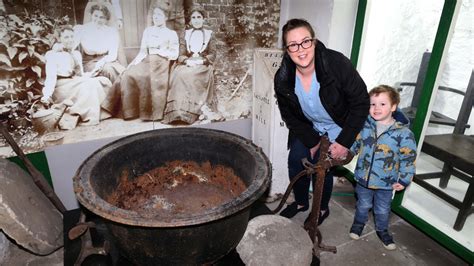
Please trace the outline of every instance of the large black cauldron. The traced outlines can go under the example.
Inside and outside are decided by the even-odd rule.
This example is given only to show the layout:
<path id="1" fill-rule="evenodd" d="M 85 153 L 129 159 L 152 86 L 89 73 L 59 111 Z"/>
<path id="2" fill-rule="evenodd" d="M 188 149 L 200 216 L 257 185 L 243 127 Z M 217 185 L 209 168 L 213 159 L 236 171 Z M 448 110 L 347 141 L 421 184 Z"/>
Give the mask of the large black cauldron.
<path id="1" fill-rule="evenodd" d="M 74 177 L 74 190 L 79 201 L 85 208 L 104 218 L 117 246 L 126 257 L 138 265 L 178 265 L 201 264 L 215 261 L 224 256 L 239 243 L 247 227 L 251 204 L 261 196 L 267 188 L 271 177 L 271 167 L 268 159 L 259 148 L 246 139 L 230 133 L 215 130 L 196 128 L 174 128 L 143 132 L 120 139 L 101 148 L 84 161 Z M 219 164 L 231 167 L 247 186 L 246 190 L 232 201 L 197 214 L 181 214 L 174 217 L 142 217 L 139 213 L 116 207 L 104 200 L 115 190 L 123 173 L 128 171 L 128 178 L 132 179 L 154 168 L 161 166 L 169 160 L 192 160 L 199 163 L 208 161 L 212 164 Z"/>

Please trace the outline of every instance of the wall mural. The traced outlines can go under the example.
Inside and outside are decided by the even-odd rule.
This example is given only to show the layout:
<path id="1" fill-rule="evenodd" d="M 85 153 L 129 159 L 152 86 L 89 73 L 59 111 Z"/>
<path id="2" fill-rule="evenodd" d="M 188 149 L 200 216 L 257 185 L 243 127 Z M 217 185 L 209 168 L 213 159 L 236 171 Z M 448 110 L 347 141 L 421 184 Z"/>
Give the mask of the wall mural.
<path id="1" fill-rule="evenodd" d="M 152 129 L 176 126 L 185 126 L 246 118 L 250 117 L 252 98 L 251 74 L 254 47 L 276 47 L 280 8 L 278 0 L 230 0 L 226 1 L 204 0 L 60 0 L 0 0 L 0 121 L 9 131 L 24 152 L 29 153 L 44 150 L 46 146 L 84 141 L 100 138 L 122 136 Z M 0 136 L 0 157 L 15 156 L 5 139 Z"/>

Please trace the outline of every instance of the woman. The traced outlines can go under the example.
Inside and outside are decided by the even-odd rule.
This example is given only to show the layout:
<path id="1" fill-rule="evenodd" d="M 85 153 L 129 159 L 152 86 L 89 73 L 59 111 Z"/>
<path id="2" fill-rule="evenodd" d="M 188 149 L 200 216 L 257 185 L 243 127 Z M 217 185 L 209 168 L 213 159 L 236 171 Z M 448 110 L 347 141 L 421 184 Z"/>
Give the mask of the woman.
<path id="1" fill-rule="evenodd" d="M 104 76 L 110 79 L 112 84 L 125 69 L 117 60 L 119 41 L 119 35 L 117 29 L 109 26 L 107 24 L 111 17 L 111 13 L 107 7 L 103 5 L 93 5 L 90 9 L 91 17 L 91 21 L 82 25 L 78 25 L 74 28 L 76 35 L 76 43 L 79 44 L 83 54 L 84 66 L 84 70 L 91 73 L 94 76 Z"/>
<path id="2" fill-rule="evenodd" d="M 166 108 L 163 123 L 180 123 L 193 124 L 201 113 L 201 107 L 205 104 L 213 105 L 214 95 L 213 64 L 215 57 L 215 44 L 213 38 L 213 31 L 203 28 L 204 22 L 204 10 L 197 8 L 192 10 L 190 18 L 190 22 L 191 28 L 185 31 L 180 44 L 180 55 L 178 58 L 178 64 L 171 73 L 170 80 L 170 89 L 168 95 Z"/>
<path id="3" fill-rule="evenodd" d="M 89 0 L 86 5 L 84 12 L 83 25 L 92 21 L 91 10 L 92 6 L 97 5 L 102 5 L 106 7 L 110 11 L 110 18 L 108 21 L 107 25 L 117 29 L 120 32 L 119 37 L 118 57 L 118 61 L 123 65 L 127 65 L 126 55 L 122 45 L 123 33 L 123 20 L 122 9 L 120 4 L 120 0 Z"/>
<path id="4" fill-rule="evenodd" d="M 168 28 L 177 31 L 180 36 L 185 27 L 184 7 L 184 0 L 147 0 L 148 4 L 148 10 L 151 11 L 156 7 L 161 8 L 164 12 L 167 18 L 166 24 Z M 152 16 L 152 12 L 147 12 L 147 14 L 143 14 L 146 16 L 146 25 L 149 26 L 153 25 Z"/>
<path id="5" fill-rule="evenodd" d="M 101 118 L 101 103 L 105 96 L 104 90 L 110 88 L 111 84 L 107 78 L 103 77 L 91 77 L 84 74 L 82 67 L 82 60 L 81 55 L 77 50 L 73 50 L 74 46 L 74 32 L 72 26 L 64 26 L 60 31 L 60 43 L 63 48 L 62 51 L 58 51 L 52 50 L 46 53 L 46 77 L 43 92 L 42 102 L 49 102 L 51 98 L 54 103 L 61 103 L 68 100 L 74 104 L 66 110 L 72 115 L 79 115 L 82 125 L 94 125 L 98 124 Z"/>
<path id="6" fill-rule="evenodd" d="M 345 158 L 358 133 L 362 128 L 367 117 L 369 108 L 369 98 L 365 84 L 348 59 L 338 52 L 328 49 L 317 39 L 311 26 L 307 21 L 300 19 L 291 19 L 283 26 L 283 44 L 285 52 L 281 65 L 275 76 L 274 86 L 281 115 L 289 130 L 288 146 L 290 150 L 288 160 L 289 173 L 290 179 L 304 169 L 301 162 L 301 158 L 307 158 L 314 164 L 318 159 L 318 152 L 321 136 L 326 134 L 331 142 L 329 149 L 332 158 L 339 159 Z M 307 176 L 300 179 L 293 187 L 295 202 L 282 211 L 280 215 L 290 218 L 302 211 L 306 211 L 309 207 L 308 193 L 311 178 Z M 329 216 L 329 202 L 332 191 L 333 181 L 333 174 L 329 172 L 325 179 L 319 217 L 320 224 Z"/>
<path id="7" fill-rule="evenodd" d="M 119 0 L 88 0 L 88 2 L 85 7 L 84 12 L 83 24 L 89 23 L 92 19 L 91 14 L 92 16 L 91 8 L 95 5 L 102 5 L 106 7 L 110 11 L 110 18 L 107 23 L 108 26 L 114 27 L 118 29 L 122 29 L 123 25 L 123 18 L 121 5 Z"/>
<path id="8" fill-rule="evenodd" d="M 166 17 L 162 9 L 158 8 L 154 8 L 153 13 L 153 21 L 154 25 L 146 28 L 143 34 L 140 51 L 135 58 L 129 65 L 127 70 L 122 75 L 120 81 L 115 83 L 110 93 L 107 98 L 107 109 L 115 114 L 121 110 L 123 118 L 127 120 L 139 117 L 141 119 L 145 121 L 159 121 L 163 119 L 163 113 L 165 108 L 168 85 L 170 62 L 177 59 L 179 52 L 179 41 L 177 33 L 171 30 L 166 27 Z"/>

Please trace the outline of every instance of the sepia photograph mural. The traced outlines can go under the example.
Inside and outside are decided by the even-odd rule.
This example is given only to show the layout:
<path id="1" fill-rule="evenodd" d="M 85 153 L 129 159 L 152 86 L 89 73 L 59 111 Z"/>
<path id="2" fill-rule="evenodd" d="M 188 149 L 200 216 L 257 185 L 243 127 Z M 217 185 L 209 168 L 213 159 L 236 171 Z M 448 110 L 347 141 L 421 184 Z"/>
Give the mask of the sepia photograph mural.
<path id="1" fill-rule="evenodd" d="M 147 130 L 178 126 L 186 126 L 241 119 L 250 118 L 252 106 L 252 64 L 254 48 L 276 48 L 280 8 L 278 0 L 193 0 L 24 0 L 0 0 L 0 122 L 25 153 L 41 151 L 50 146 L 110 137 L 123 136 Z M 2 135 L 0 139 L 0 157 L 16 156 Z"/>

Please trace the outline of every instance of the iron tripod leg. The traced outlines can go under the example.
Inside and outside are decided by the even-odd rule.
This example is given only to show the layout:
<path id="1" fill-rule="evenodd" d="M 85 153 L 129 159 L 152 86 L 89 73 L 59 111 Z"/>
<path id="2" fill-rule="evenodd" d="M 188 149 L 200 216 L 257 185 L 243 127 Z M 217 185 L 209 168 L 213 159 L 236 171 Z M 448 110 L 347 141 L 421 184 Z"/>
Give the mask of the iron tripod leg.
<path id="1" fill-rule="evenodd" d="M 68 233 L 69 240 L 73 240 L 79 237 L 81 238 L 81 249 L 79 254 L 73 266 L 80 266 L 88 256 L 96 254 L 99 255 L 108 255 L 110 248 L 110 244 L 106 239 L 102 247 L 94 247 L 92 241 L 90 230 L 90 228 L 95 228 L 95 223 L 90 221 L 86 222 L 85 213 L 81 212 L 79 221 L 76 226 L 70 229 Z"/>
<path id="2" fill-rule="evenodd" d="M 318 222 L 320 211 L 320 206 L 324 184 L 324 181 L 327 170 L 334 166 L 347 164 L 352 160 L 353 156 L 349 151 L 345 159 L 334 159 L 329 156 L 329 151 L 330 142 L 326 135 L 321 138 L 319 150 L 320 150 L 319 160 L 315 165 L 311 163 L 305 158 L 302 159 L 302 164 L 306 168 L 294 177 L 288 186 L 286 191 L 277 208 L 272 213 L 276 213 L 282 208 L 288 197 L 294 184 L 303 176 L 308 175 L 316 174 L 316 182 L 313 182 L 313 198 L 312 209 L 308 221 L 305 223 L 304 228 L 308 233 L 313 243 L 313 254 L 319 258 L 321 250 L 336 253 L 337 251 L 336 246 L 327 246 L 322 244 L 322 235 L 318 227 Z"/>
<path id="3" fill-rule="evenodd" d="M 292 190 L 293 185 L 303 176 L 309 175 L 317 173 L 316 182 L 313 182 L 313 198 L 312 209 L 309 218 L 305 224 L 304 223 L 304 228 L 308 233 L 313 243 L 313 254 L 319 258 L 321 250 L 336 253 L 337 251 L 336 246 L 327 246 L 322 244 L 322 235 L 318 227 L 318 222 L 320 210 L 320 205 L 322 196 L 322 192 L 324 185 L 324 179 L 326 170 L 319 166 L 311 164 L 305 157 L 302 162 L 306 169 L 302 171 L 294 177 L 288 186 L 286 191 L 280 202 L 278 207 L 271 212 L 275 213 L 279 212 L 283 206 Z"/>
<path id="4" fill-rule="evenodd" d="M 313 255 L 320 257 L 320 251 L 328 251 L 333 253 L 337 253 L 337 250 L 335 246 L 327 246 L 322 244 L 322 235 L 318 227 L 318 223 L 320 211 L 320 207 L 325 178 L 326 170 L 325 168 L 318 164 L 314 165 L 305 159 L 303 159 L 303 164 L 307 170 L 312 169 L 316 174 L 316 182 L 313 182 L 313 199 L 311 212 L 309 218 L 305 224 L 304 223 L 304 228 L 308 233 L 313 243 Z"/>

